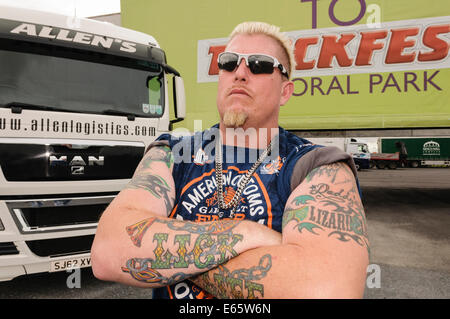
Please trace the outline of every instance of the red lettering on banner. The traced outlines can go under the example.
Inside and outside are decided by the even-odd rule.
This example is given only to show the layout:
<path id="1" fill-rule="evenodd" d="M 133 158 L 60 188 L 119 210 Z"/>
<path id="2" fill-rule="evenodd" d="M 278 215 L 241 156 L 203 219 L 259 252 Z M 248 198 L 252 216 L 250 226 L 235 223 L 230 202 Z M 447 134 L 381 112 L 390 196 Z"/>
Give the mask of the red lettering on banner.
<path id="1" fill-rule="evenodd" d="M 337 39 L 338 37 L 333 35 L 329 36 L 323 36 L 323 42 L 317 66 L 320 68 L 331 68 L 332 59 L 335 57 L 340 67 L 347 67 L 352 65 L 353 59 L 349 58 L 345 49 L 345 46 L 356 36 L 353 34 L 342 34 L 339 40 Z"/>
<path id="2" fill-rule="evenodd" d="M 376 40 L 378 40 L 386 38 L 388 33 L 385 29 L 384 31 L 370 32 L 361 32 L 361 40 L 357 56 L 355 63 L 356 66 L 372 65 L 371 60 L 372 62 L 373 53 L 375 50 L 379 50 L 384 47 L 384 43 L 376 43 Z"/>
<path id="3" fill-rule="evenodd" d="M 406 40 L 408 37 L 415 36 L 419 33 L 419 28 L 415 27 L 415 28 L 404 29 L 392 30 L 391 35 L 390 44 L 388 49 L 386 58 L 385 62 L 388 64 L 404 63 L 413 62 L 416 56 L 416 52 L 412 52 L 407 54 L 403 54 L 404 48 L 414 47 L 416 43 L 416 39 Z"/>
<path id="4" fill-rule="evenodd" d="M 212 54 L 212 56 L 210 66 L 208 73 L 208 75 L 218 75 L 219 71 L 217 60 L 219 54 L 225 51 L 225 45 L 222 45 L 218 46 L 211 46 L 209 49 L 209 50 L 208 54 Z"/>
<path id="5" fill-rule="evenodd" d="M 446 41 L 438 38 L 437 36 L 440 34 L 445 34 L 450 32 L 450 23 L 449 25 L 445 25 L 431 26 L 426 29 L 424 33 L 423 40 L 424 45 L 434 50 L 432 52 L 424 53 L 420 52 L 417 60 L 423 62 L 428 61 L 432 61 L 439 60 L 444 58 L 448 55 L 449 49 L 449 43 Z"/>
<path id="6" fill-rule="evenodd" d="M 320 40 L 319 36 L 314 37 L 298 38 L 294 44 L 295 50 L 296 70 L 306 70 L 332 68 L 332 60 L 335 57 L 340 67 L 357 66 L 369 66 L 373 64 L 373 59 L 374 51 L 381 50 L 387 50 L 385 61 L 386 64 L 394 64 L 415 62 L 416 58 L 418 62 L 437 61 L 445 59 L 449 55 L 450 45 L 446 40 L 438 38 L 439 35 L 449 34 L 450 30 L 450 24 L 430 26 L 425 29 L 422 40 L 424 45 L 415 48 L 418 38 L 407 39 L 416 36 L 420 33 L 420 27 L 415 27 L 396 29 L 388 29 L 376 31 L 366 31 L 360 32 L 361 38 L 358 45 L 358 50 L 355 57 L 349 56 L 345 48 L 349 42 L 355 38 L 355 34 L 327 35 L 322 35 L 322 45 L 318 54 L 318 61 L 311 59 L 305 62 L 308 47 L 318 44 Z M 388 43 L 384 41 L 379 41 L 387 38 L 390 32 L 390 39 Z M 423 52 L 425 46 L 433 50 L 429 52 Z M 406 48 L 412 48 L 409 52 L 405 53 Z"/>
<path id="7" fill-rule="evenodd" d="M 427 26 L 419 26 L 388 28 L 373 30 L 355 31 L 351 33 L 312 35 L 307 35 L 297 38 L 294 43 L 294 52 L 296 64 L 296 70 L 317 70 L 344 67 L 364 67 L 376 65 L 381 68 L 381 64 L 390 65 L 416 62 L 416 63 L 445 60 L 449 56 L 450 42 L 444 37 L 450 34 L 450 23 Z M 225 50 L 226 44 L 213 45 L 208 48 L 211 58 L 207 76 L 215 76 L 219 74 L 217 59 L 219 54 Z M 320 85 L 317 81 L 312 84 L 313 91 L 320 92 Z M 385 88 L 396 87 L 393 79 L 389 79 Z M 409 77 L 407 82 L 411 87 L 413 82 Z M 335 83 L 332 89 L 340 90 Z M 374 76 L 373 81 L 380 80 Z"/>
<path id="8" fill-rule="evenodd" d="M 318 43 L 319 39 L 319 37 L 312 37 L 308 38 L 300 38 L 296 41 L 295 46 L 295 58 L 297 63 L 296 68 L 298 70 L 306 70 L 313 69 L 315 65 L 316 61 L 316 60 L 305 62 L 304 59 L 307 53 L 307 50 L 310 45 L 314 45 Z"/>

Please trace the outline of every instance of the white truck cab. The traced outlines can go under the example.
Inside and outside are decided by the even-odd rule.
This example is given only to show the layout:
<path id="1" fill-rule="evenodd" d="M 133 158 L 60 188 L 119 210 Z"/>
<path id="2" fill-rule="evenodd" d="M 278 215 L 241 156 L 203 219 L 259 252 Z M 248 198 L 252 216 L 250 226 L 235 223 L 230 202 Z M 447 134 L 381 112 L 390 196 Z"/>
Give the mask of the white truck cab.
<path id="1" fill-rule="evenodd" d="M 90 249 L 99 217 L 105 208 L 130 179 L 147 146 L 159 135 L 170 130 L 173 122 L 182 120 L 185 115 L 184 85 L 179 73 L 167 64 L 165 54 L 154 38 L 149 35 L 102 22 L 31 10 L 0 6 L 0 282 L 22 275 L 41 272 L 63 271 L 71 267 L 90 267 Z M 170 116 L 168 84 L 169 73 L 173 76 L 174 114 Z"/>
<path id="2" fill-rule="evenodd" d="M 369 149 L 367 143 L 359 141 L 354 138 L 330 137 L 315 137 L 311 138 L 306 138 L 316 144 L 326 146 L 330 146 L 337 147 L 343 151 L 351 155 L 353 159 L 358 170 L 364 168 L 369 168 L 370 160 L 370 154 Z"/>

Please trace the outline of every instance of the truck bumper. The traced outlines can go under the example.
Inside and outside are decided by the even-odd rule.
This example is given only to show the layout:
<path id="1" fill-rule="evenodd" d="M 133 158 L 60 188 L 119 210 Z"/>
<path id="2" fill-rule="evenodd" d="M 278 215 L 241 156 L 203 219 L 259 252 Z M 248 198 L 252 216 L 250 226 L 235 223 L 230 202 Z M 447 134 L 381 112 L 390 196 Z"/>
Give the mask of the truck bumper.
<path id="1" fill-rule="evenodd" d="M 34 248 L 29 246 L 30 241 L 24 238 L 14 242 L 4 242 L 0 235 L 0 246 L 10 246 L 14 245 L 16 248 L 13 255 L 9 249 L 8 255 L 4 255 L 4 251 L 0 250 L 0 281 L 6 281 L 11 280 L 19 276 L 37 273 L 64 271 L 74 268 L 90 267 L 90 252 L 85 250 L 82 252 L 77 252 L 58 255 L 40 256 L 33 252 Z M 91 242 L 93 238 L 93 234 L 89 234 L 91 235 L 72 237 L 76 240 L 84 237 Z M 67 237 L 61 237 L 54 240 L 63 240 L 68 239 L 67 234 L 59 234 Z M 48 238 L 40 240 L 34 240 L 30 242 L 45 242 Z M 71 250 L 78 249 L 72 245 Z M 86 249 L 86 243 L 85 243 L 82 249 Z"/>
<path id="2" fill-rule="evenodd" d="M 64 271 L 73 268 L 90 267 L 90 249 L 94 238 L 99 217 L 105 208 L 115 196 L 109 195 L 98 197 L 88 197 L 29 200 L 0 200 L 0 281 L 6 281 L 22 275 L 45 272 Z"/>
<path id="3" fill-rule="evenodd" d="M 0 269 L 0 282 L 4 281 L 8 281 L 13 279 L 16 277 L 27 274 L 26 273 L 25 268 L 21 265 L 17 265 L 13 266 L 1 266 Z"/>

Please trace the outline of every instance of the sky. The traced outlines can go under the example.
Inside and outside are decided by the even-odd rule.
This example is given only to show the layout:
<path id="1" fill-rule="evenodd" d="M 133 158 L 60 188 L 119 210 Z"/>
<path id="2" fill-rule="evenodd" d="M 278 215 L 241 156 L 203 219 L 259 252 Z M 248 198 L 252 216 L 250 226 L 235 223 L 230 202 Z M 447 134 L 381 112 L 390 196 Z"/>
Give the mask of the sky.
<path id="1" fill-rule="evenodd" d="M 26 8 L 59 13 L 67 15 L 75 15 L 75 11 L 77 17 L 89 17 L 120 12 L 120 0 L 0 0 L 0 5 L 5 5 L 9 6 L 22 7 Z"/>

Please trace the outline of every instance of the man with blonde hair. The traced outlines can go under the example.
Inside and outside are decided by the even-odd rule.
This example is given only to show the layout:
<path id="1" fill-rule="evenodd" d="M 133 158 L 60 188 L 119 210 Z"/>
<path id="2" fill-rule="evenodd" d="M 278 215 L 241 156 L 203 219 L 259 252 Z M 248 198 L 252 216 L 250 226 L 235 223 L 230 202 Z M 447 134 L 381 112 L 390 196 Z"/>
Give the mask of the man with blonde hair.
<path id="1" fill-rule="evenodd" d="M 281 58 L 281 62 L 278 66 L 284 68 L 280 71 L 284 72 L 282 79 L 287 83 L 283 83 L 287 85 L 289 90 L 293 89 L 293 85 L 289 81 L 289 77 L 295 69 L 295 60 L 291 41 L 285 34 L 281 33 L 279 27 L 265 23 L 259 22 L 245 22 L 238 25 L 233 31 L 230 36 L 230 43 L 236 36 L 252 34 L 264 35 L 271 38 L 276 41 L 278 45 L 277 52 Z M 244 110 L 240 113 L 235 112 L 235 110 L 225 110 L 222 117 L 225 125 L 233 127 L 241 127 L 244 123 L 248 115 L 248 110 Z"/>
<path id="2" fill-rule="evenodd" d="M 224 52 L 218 57 L 219 75 L 217 102 L 220 122 L 212 128 L 189 137 L 177 138 L 167 134 L 162 135 L 149 148 L 129 184 L 114 200 L 101 217 L 92 249 L 92 262 L 94 273 L 100 279 L 153 288 L 153 298 L 362 298 L 364 290 L 369 246 L 363 206 L 361 202 L 354 164 L 349 155 L 334 148 L 315 145 L 278 127 L 279 108 L 288 101 L 293 92 L 293 83 L 289 80 L 295 67 L 294 57 L 289 39 L 274 26 L 259 22 L 246 22 L 234 28 Z M 253 160 L 249 158 L 253 150 L 259 155 Z M 180 162 L 181 153 L 189 155 Z"/>

